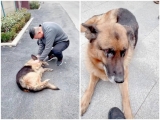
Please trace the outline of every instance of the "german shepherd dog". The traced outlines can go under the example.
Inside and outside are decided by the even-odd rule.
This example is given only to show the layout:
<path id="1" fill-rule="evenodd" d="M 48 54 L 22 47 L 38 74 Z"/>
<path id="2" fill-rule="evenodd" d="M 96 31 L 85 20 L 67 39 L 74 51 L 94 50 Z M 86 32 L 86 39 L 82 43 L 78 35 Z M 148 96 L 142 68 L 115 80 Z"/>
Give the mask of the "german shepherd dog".
<path id="1" fill-rule="evenodd" d="M 111 10 L 104 14 L 98 15 L 96 15 L 89 19 L 84 23 L 81 24 L 81 32 L 85 32 L 85 37 L 89 40 L 87 48 L 87 54 L 86 65 L 90 73 L 90 81 L 88 86 L 83 96 L 82 95 L 81 106 L 81 115 L 83 115 L 86 111 L 88 107 L 92 97 L 96 85 L 99 80 L 99 79 L 112 82 L 113 83 L 118 83 L 121 91 L 122 98 L 122 102 L 124 114 L 126 118 L 133 118 L 131 109 L 130 104 L 128 89 L 128 64 L 133 52 L 137 42 L 138 36 L 138 29 L 139 27 L 137 21 L 135 17 L 131 12 L 126 9 L 122 8 L 117 8 L 119 9 L 115 9 Z"/>
<path id="2" fill-rule="evenodd" d="M 40 91 L 46 88 L 48 88 L 54 90 L 59 90 L 59 88 L 52 84 L 48 82 L 50 80 L 48 79 L 43 81 L 43 82 L 41 81 L 42 75 L 45 71 L 53 71 L 53 69 L 47 68 L 43 68 L 42 66 L 46 65 L 50 65 L 46 62 L 42 62 L 42 61 L 38 63 L 33 62 L 38 59 L 37 58 L 37 57 L 33 55 L 31 55 L 31 57 L 32 59 L 27 62 L 19 71 L 16 76 L 16 81 L 18 86 L 22 91 L 29 92 L 35 92 Z"/>

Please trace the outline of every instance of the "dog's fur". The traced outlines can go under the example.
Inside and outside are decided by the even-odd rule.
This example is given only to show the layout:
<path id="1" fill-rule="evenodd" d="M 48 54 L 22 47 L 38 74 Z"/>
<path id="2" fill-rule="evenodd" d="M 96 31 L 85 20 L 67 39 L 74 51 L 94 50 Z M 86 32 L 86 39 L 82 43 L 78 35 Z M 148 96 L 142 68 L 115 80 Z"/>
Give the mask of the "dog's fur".
<path id="1" fill-rule="evenodd" d="M 81 103 L 81 115 L 83 115 L 86 111 L 88 107 L 94 92 L 94 89 L 99 79 L 104 80 L 109 80 L 110 82 L 119 83 L 120 88 L 122 96 L 122 101 L 124 114 L 126 118 L 133 118 L 130 105 L 128 90 L 128 66 L 129 60 L 130 60 L 138 39 L 138 29 L 139 27 L 135 17 L 131 12 L 126 9 L 122 8 L 118 8 L 120 9 L 115 9 L 111 10 L 104 14 L 94 16 L 81 25 L 81 32 L 85 32 L 85 36 L 89 41 L 87 49 L 87 60 L 86 58 L 87 63 L 86 65 L 90 73 L 90 81 L 88 86 L 82 98 Z"/>
<path id="2" fill-rule="evenodd" d="M 41 61 L 38 63 L 33 62 L 38 59 L 37 58 L 37 57 L 33 55 L 31 55 L 31 57 L 32 59 L 27 62 L 19 71 L 16 76 L 16 81 L 18 86 L 22 91 L 29 92 L 29 91 L 34 92 L 40 91 L 46 88 L 48 88 L 54 90 L 59 90 L 59 88 L 58 88 L 54 85 L 48 82 L 50 80 L 48 79 L 43 81 L 43 82 L 41 81 L 42 75 L 43 72 L 48 71 L 53 71 L 53 69 L 48 68 L 44 68 L 41 66 L 45 65 L 49 65 L 47 64 L 49 63 Z"/>

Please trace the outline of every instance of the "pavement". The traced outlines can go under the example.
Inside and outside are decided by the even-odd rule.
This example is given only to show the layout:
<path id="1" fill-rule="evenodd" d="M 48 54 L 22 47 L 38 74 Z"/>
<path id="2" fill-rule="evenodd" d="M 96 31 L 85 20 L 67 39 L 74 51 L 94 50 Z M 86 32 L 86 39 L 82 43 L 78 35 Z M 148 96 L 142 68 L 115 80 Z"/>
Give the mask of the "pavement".
<path id="1" fill-rule="evenodd" d="M 135 15 L 137 20 L 139 24 L 139 36 L 137 45 L 132 59 L 129 66 L 129 89 L 130 101 L 133 114 L 135 119 L 159 119 L 159 21 L 158 17 L 159 13 L 159 5 L 152 2 L 154 1 L 142 2 L 137 1 L 133 2 L 125 1 L 121 2 L 113 1 L 108 2 L 104 1 L 94 2 L 81 1 L 81 22 L 85 22 L 88 19 L 95 15 L 101 14 L 106 12 L 112 9 L 123 7 L 129 10 Z M 82 119 L 108 119 L 108 112 L 110 108 L 115 107 L 122 109 L 121 101 L 121 97 L 118 85 L 103 81 L 100 81 L 97 85 L 89 107 L 87 111 L 83 116 Z M 85 57 L 84 57 L 86 45 L 88 44 L 88 40 L 84 36 L 82 33 L 80 37 L 82 42 L 80 43 L 81 49 L 81 94 L 82 96 L 89 82 L 89 74 L 88 74 L 84 64 L 85 62 Z"/>
<path id="2" fill-rule="evenodd" d="M 74 119 L 78 119 L 79 117 L 79 57 L 79 33 L 72 19 L 74 17 L 78 19 L 79 15 L 74 13 L 79 13 L 79 2 L 70 2 L 66 3 L 72 6 L 77 5 L 73 8 L 67 8 L 74 10 L 72 13 L 68 13 L 72 16 L 71 18 L 66 11 L 62 6 L 61 3 L 55 3 L 51 1 L 49 2 L 41 2 L 41 6 L 40 10 L 29 10 L 34 18 L 33 20 L 23 35 L 16 47 L 1 47 L 1 107 L 1 118 L 4 119 Z M 64 57 L 64 61 L 63 65 L 59 66 L 56 65 L 56 60 L 49 62 L 50 66 L 48 67 L 53 68 L 53 72 L 46 72 L 42 78 L 42 80 L 49 78 L 52 84 L 53 83 L 61 89 L 58 91 L 47 89 L 37 93 L 29 93 L 21 91 L 17 86 L 16 81 L 16 74 L 20 69 L 30 58 L 31 54 L 37 54 L 38 48 L 36 41 L 31 39 L 28 33 L 29 28 L 32 27 L 37 26 L 41 23 L 46 21 L 51 21 L 55 22 L 61 26 L 68 36 L 70 41 L 70 45 L 63 53 Z M 63 4 L 65 7 L 65 2 Z"/>
<path id="3" fill-rule="evenodd" d="M 77 29 L 79 30 L 79 19 L 80 21 L 79 16 L 79 11 L 81 11 L 77 8 L 79 8 L 79 5 L 77 1 L 69 1 L 71 2 L 65 1 L 53 1 L 51 2 L 58 3 L 63 7 L 63 8 L 69 16 L 72 21 Z"/>

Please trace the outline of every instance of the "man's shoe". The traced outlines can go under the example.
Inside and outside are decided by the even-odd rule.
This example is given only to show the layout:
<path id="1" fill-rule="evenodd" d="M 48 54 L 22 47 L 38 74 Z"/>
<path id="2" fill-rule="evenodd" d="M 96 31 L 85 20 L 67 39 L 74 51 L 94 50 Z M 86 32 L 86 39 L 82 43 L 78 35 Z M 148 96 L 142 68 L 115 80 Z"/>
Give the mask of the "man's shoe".
<path id="1" fill-rule="evenodd" d="M 108 119 L 125 119 L 125 117 L 121 110 L 119 108 L 115 107 L 114 107 L 112 108 L 111 108 L 108 114 Z"/>
<path id="2" fill-rule="evenodd" d="M 63 61 L 64 60 L 59 60 L 61 61 L 57 61 L 57 66 L 58 66 L 62 65 Z"/>
<path id="3" fill-rule="evenodd" d="M 48 57 L 48 61 L 50 61 L 56 58 L 57 57 L 53 54 L 49 56 Z"/>

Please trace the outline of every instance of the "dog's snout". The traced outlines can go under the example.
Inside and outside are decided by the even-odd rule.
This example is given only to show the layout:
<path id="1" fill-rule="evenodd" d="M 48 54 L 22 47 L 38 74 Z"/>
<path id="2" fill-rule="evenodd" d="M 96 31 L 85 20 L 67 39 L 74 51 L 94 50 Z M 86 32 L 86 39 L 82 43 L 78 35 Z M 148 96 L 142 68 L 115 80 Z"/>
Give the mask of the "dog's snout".
<path id="1" fill-rule="evenodd" d="M 123 83 L 124 81 L 124 77 L 123 72 L 119 71 L 119 72 L 114 71 L 115 81 L 117 83 Z"/>
<path id="2" fill-rule="evenodd" d="M 113 75 L 123 76 L 123 72 L 122 71 L 116 72 L 118 71 L 113 71 Z"/>
<path id="3" fill-rule="evenodd" d="M 124 81 L 124 79 L 123 78 L 115 77 L 115 82 L 118 83 L 123 83 Z"/>

